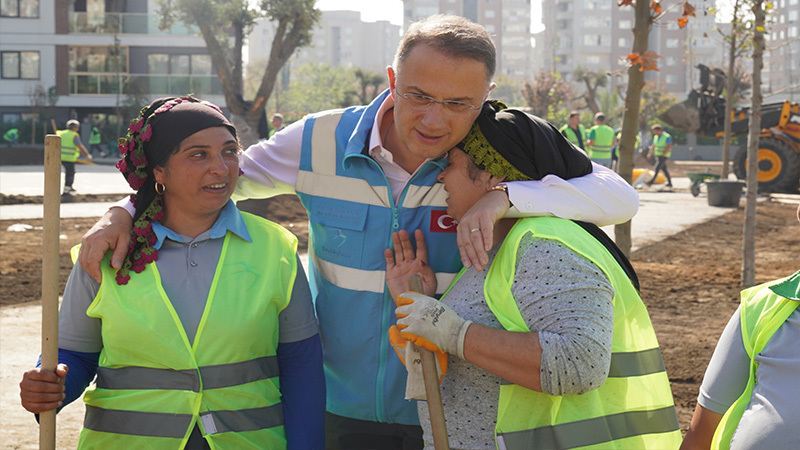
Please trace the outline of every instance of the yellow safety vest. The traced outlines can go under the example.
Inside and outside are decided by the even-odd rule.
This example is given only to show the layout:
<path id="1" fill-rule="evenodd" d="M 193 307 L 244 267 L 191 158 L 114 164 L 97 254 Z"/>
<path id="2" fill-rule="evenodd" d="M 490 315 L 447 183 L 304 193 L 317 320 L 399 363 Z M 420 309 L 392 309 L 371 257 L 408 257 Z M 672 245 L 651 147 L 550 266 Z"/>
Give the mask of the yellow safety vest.
<path id="1" fill-rule="evenodd" d="M 609 125 L 596 125 L 589 130 L 589 134 L 594 133 L 594 140 L 588 151 L 590 158 L 601 159 L 610 159 L 615 135 L 614 131 Z"/>
<path id="2" fill-rule="evenodd" d="M 61 137 L 61 160 L 67 162 L 74 162 L 79 158 L 80 153 L 74 142 L 74 138 L 79 135 L 78 133 L 69 129 L 64 130 L 57 130 L 55 133 Z"/>
<path id="3" fill-rule="evenodd" d="M 654 149 L 654 156 L 662 156 L 668 159 L 671 155 L 671 147 L 667 150 L 668 145 L 667 140 L 671 137 L 666 131 L 662 131 L 661 136 L 654 135 L 653 141 Z"/>
<path id="4" fill-rule="evenodd" d="M 567 123 L 558 130 L 564 135 L 566 139 L 578 147 L 582 149 L 586 146 L 586 132 L 584 126 L 581 124 L 578 125 L 578 130 L 577 134 Z"/>
<path id="5" fill-rule="evenodd" d="M 750 368 L 748 382 L 743 393 L 729 408 L 723 416 L 712 439 L 711 450 L 729 450 L 733 435 L 737 428 L 743 414 L 750 401 L 756 380 L 756 372 L 758 365 L 754 357 L 762 351 L 778 329 L 799 305 L 800 301 L 789 299 L 774 292 L 773 288 L 785 282 L 789 285 L 796 286 L 800 271 L 789 277 L 777 280 L 743 290 L 741 294 L 740 322 L 744 347 L 750 359 Z"/>
<path id="6" fill-rule="evenodd" d="M 155 264 L 149 264 L 143 272 L 133 275 L 125 287 L 115 284 L 115 273 L 106 260 L 103 264 L 103 280 L 97 296 L 87 310 L 87 316 L 101 319 L 103 343 L 96 382 L 85 394 L 86 414 L 78 449 L 183 449 L 196 423 L 212 449 L 284 449 L 286 445 L 276 351 L 278 343 L 278 315 L 288 304 L 297 271 L 296 258 L 297 238 L 278 225 L 246 213 L 241 213 L 254 242 L 247 242 L 229 232 L 224 239 L 218 264 L 194 342 L 189 342 L 181 321 L 163 290 L 159 272 Z"/>
<path id="7" fill-rule="evenodd" d="M 680 446 L 681 436 L 668 379 L 656 337 L 645 306 L 629 279 L 606 248 L 573 221 L 551 217 L 520 219 L 505 238 L 487 273 L 484 289 L 487 304 L 507 331 L 529 332 L 511 291 L 515 273 L 516 255 L 522 236 L 532 232 L 536 237 L 556 240 L 596 264 L 610 280 L 614 289 L 614 324 L 610 370 L 606 382 L 598 388 L 580 395 L 553 396 L 512 384 L 501 385 L 495 434 L 499 450 L 596 448 L 601 449 L 676 449 Z"/>

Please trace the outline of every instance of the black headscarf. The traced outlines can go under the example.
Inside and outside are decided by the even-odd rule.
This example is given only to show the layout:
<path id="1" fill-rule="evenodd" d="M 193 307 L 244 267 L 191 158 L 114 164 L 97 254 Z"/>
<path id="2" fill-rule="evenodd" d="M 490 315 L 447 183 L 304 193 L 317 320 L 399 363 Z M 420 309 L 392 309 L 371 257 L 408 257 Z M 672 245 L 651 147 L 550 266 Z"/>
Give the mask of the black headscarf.
<path id="1" fill-rule="evenodd" d="M 507 181 L 538 180 L 550 174 L 566 179 L 582 176 L 592 172 L 591 161 L 585 153 L 572 144 L 549 122 L 519 110 L 506 108 L 504 104 L 498 101 L 486 101 L 483 106 L 480 114 L 467 135 L 457 146 L 468 154 L 486 171 Z"/>

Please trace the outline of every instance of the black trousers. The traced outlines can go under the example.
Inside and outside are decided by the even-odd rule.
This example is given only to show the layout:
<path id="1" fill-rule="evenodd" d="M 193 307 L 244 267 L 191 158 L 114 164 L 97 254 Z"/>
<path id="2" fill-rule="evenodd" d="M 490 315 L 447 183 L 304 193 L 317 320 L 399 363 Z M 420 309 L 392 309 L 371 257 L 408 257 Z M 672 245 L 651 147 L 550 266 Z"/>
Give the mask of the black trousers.
<path id="1" fill-rule="evenodd" d="M 75 173 L 75 162 L 62 161 L 62 164 L 65 170 L 65 187 L 71 187 L 74 181 Z"/>
<path id="2" fill-rule="evenodd" d="M 326 450 L 418 450 L 424 447 L 421 426 L 383 423 L 359 420 L 326 413 Z"/>
<path id="3" fill-rule="evenodd" d="M 654 174 L 651 180 L 648 181 L 647 184 L 650 185 L 654 183 L 659 173 L 659 172 L 663 170 L 663 172 L 667 179 L 667 183 L 670 187 L 672 185 L 671 181 L 671 177 L 668 171 L 667 164 L 668 158 L 661 156 L 656 156 L 656 164 L 654 170 Z"/>

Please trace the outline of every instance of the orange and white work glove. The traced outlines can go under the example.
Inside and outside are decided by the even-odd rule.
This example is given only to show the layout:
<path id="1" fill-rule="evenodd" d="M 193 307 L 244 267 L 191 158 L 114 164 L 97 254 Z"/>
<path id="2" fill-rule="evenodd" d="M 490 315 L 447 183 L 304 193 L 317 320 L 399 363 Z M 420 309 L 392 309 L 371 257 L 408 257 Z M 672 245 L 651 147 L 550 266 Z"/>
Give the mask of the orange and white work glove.
<path id="1" fill-rule="evenodd" d="M 464 320 L 450 307 L 431 297 L 414 292 L 407 292 L 400 295 L 397 300 L 398 307 L 395 312 L 398 319 L 397 324 L 401 331 L 402 337 L 420 347 L 435 352 L 445 352 L 464 359 L 464 341 L 467 330 L 473 321 Z"/>
<path id="2" fill-rule="evenodd" d="M 405 395 L 405 399 L 410 400 L 414 399 L 421 400 L 426 400 L 426 394 L 419 348 L 403 338 L 400 329 L 394 324 L 389 330 L 389 339 L 393 348 L 408 371 Z M 447 371 L 447 354 L 440 351 L 435 353 L 437 370 L 440 383 Z"/>

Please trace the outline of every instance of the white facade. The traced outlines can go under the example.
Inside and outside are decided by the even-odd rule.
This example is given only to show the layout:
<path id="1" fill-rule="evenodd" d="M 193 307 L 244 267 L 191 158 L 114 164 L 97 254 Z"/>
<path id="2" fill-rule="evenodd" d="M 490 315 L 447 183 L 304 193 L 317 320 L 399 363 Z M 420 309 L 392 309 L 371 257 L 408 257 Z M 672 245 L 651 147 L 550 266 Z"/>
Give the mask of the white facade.
<path id="1" fill-rule="evenodd" d="M 169 33 L 158 30 L 155 12 L 159 8 L 156 0 L 122 2 L 124 11 L 105 11 L 105 0 L 85 0 L 80 7 L 83 11 L 76 11 L 76 2 L 65 0 L 4 0 L 0 12 L 0 123 L 16 120 L 30 111 L 32 90 L 38 87 L 58 94 L 53 113 L 61 123 L 68 118 L 82 118 L 95 114 L 111 114 L 132 88 L 147 101 L 163 96 L 193 93 L 203 98 L 224 106 L 224 98 L 202 38 L 177 25 Z M 25 10 L 22 18 L 15 9 L 18 5 Z"/>
<path id="2" fill-rule="evenodd" d="M 532 76 L 534 63 L 534 53 L 531 43 L 532 35 L 530 31 L 531 15 L 531 0 L 404 0 L 404 29 L 408 28 L 411 23 L 425 17 L 436 14 L 449 14 L 462 16 L 485 27 L 493 38 L 497 51 L 497 74 L 503 74 L 515 81 L 521 82 Z"/>
<path id="3" fill-rule="evenodd" d="M 618 7 L 617 3 L 604 0 L 542 0 L 542 19 L 546 30 L 536 35 L 537 51 L 537 68 L 559 72 L 563 78 L 570 80 L 575 69 L 580 66 L 593 71 L 602 70 L 613 74 L 625 72 L 626 57 L 632 50 L 634 16 L 632 7 Z M 690 17 L 688 27 L 680 29 L 676 20 L 680 17 L 680 8 L 672 8 L 652 26 L 648 47 L 662 57 L 658 61 L 659 71 L 649 71 L 645 73 L 646 81 L 656 82 L 666 92 L 683 99 L 698 81 L 698 72 L 694 67 L 700 63 L 710 66 L 721 66 L 723 62 L 722 41 L 715 30 L 714 16 L 703 16 L 703 9 L 713 0 L 699 0 L 692 3 L 697 9 L 697 17 Z M 611 87 L 625 83 L 625 77 L 611 77 Z M 662 2 L 666 8 L 672 3 Z"/>
<path id="4" fill-rule="evenodd" d="M 352 67 L 384 74 L 387 67 L 391 64 L 400 39 L 400 27 L 387 21 L 363 22 L 359 12 L 351 11 L 323 11 L 319 22 L 314 30 L 311 46 L 298 49 L 290 60 L 294 68 L 307 62 L 326 63 L 334 67 Z M 248 53 L 250 62 L 268 57 L 274 33 L 272 23 L 263 19 L 256 26 L 248 38 Z"/>

